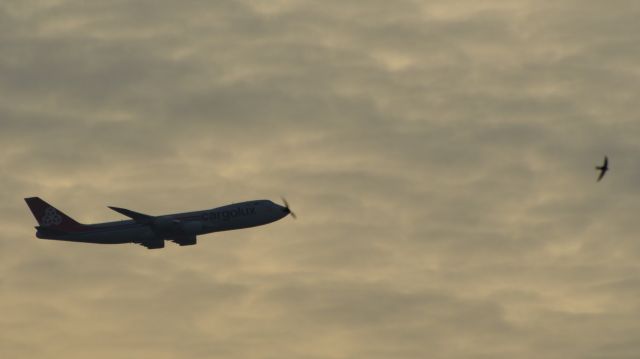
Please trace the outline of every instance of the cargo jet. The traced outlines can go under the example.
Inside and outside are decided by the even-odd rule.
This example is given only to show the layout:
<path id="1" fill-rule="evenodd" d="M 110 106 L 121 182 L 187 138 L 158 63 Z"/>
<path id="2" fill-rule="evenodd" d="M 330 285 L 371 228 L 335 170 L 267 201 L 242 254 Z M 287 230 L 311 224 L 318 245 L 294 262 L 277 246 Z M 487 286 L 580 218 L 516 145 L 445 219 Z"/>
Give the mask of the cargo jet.
<path id="1" fill-rule="evenodd" d="M 173 241 L 181 246 L 196 245 L 196 236 L 208 233 L 254 227 L 274 222 L 290 214 L 295 218 L 295 214 L 290 210 L 288 203 L 283 197 L 284 207 L 269 200 L 258 200 L 232 204 L 208 210 L 190 212 L 158 216 L 148 215 L 117 207 L 109 208 L 131 219 L 129 220 L 91 224 L 81 224 L 38 197 L 24 198 L 28 206 L 38 222 L 36 237 L 43 239 L 90 243 L 109 244 L 136 243 L 150 249 L 164 248 L 165 240 Z"/>

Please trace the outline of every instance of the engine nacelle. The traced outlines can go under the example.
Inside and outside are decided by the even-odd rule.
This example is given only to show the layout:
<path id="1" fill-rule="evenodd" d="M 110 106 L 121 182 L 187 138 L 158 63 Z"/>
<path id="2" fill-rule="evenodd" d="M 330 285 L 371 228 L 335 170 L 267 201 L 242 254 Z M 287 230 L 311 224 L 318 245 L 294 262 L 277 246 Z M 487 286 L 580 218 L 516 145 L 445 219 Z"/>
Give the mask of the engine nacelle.
<path id="1" fill-rule="evenodd" d="M 185 246 L 194 245 L 197 243 L 197 239 L 195 235 L 191 236 L 185 236 L 175 237 L 171 239 L 174 242 L 180 245 L 181 246 Z"/>
<path id="2" fill-rule="evenodd" d="M 143 245 L 147 247 L 149 249 L 160 249 L 165 247 L 165 244 L 164 239 L 160 238 L 158 238 L 148 242 L 144 242 Z"/>

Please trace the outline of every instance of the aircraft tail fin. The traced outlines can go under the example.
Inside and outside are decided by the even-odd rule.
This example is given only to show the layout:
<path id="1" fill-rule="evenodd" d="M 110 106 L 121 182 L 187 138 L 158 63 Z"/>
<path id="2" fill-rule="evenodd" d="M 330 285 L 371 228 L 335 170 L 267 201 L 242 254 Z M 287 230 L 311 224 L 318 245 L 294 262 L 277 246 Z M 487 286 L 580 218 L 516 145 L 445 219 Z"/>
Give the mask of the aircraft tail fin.
<path id="1" fill-rule="evenodd" d="M 73 219 L 38 197 L 32 197 L 24 199 L 39 224 L 40 228 L 56 231 L 65 232 L 72 232 L 82 230 L 83 225 Z"/>

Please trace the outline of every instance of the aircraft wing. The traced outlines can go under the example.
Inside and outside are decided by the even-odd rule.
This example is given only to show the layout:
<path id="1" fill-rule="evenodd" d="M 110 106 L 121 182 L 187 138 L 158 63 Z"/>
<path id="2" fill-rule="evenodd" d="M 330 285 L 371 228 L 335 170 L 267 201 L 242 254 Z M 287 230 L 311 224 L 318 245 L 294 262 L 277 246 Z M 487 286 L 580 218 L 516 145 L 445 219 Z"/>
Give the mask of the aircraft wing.
<path id="1" fill-rule="evenodd" d="M 109 208 L 132 219 L 136 222 L 143 224 L 151 224 L 155 218 L 155 217 L 130 210 L 122 208 L 109 206 Z"/>
<path id="2" fill-rule="evenodd" d="M 604 176 L 606 172 L 606 170 L 602 169 L 604 170 L 601 170 L 600 174 L 597 180 L 598 182 L 601 181 Z"/>

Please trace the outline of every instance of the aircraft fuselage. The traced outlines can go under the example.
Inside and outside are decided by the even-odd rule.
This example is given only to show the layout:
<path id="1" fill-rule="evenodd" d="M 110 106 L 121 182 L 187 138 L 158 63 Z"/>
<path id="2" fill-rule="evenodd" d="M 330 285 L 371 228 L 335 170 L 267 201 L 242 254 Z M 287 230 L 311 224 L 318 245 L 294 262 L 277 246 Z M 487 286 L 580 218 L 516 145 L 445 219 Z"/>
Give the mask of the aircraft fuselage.
<path id="1" fill-rule="evenodd" d="M 259 200 L 237 203 L 207 210 L 173 214 L 160 216 L 149 216 L 118 208 L 111 208 L 118 211 L 125 211 L 133 213 L 132 220 L 128 220 L 84 225 L 76 222 L 51 206 L 42 201 L 46 207 L 38 212 L 34 209 L 39 203 L 33 204 L 34 199 L 26 199 L 40 224 L 37 228 L 36 237 L 43 239 L 106 244 L 137 243 L 144 245 L 150 248 L 162 248 L 165 240 L 171 240 L 182 245 L 196 244 L 196 236 L 216 232 L 248 228 L 267 224 L 278 220 L 290 214 L 289 208 L 277 204 L 269 200 Z M 133 215 L 145 216 L 139 218 Z"/>

